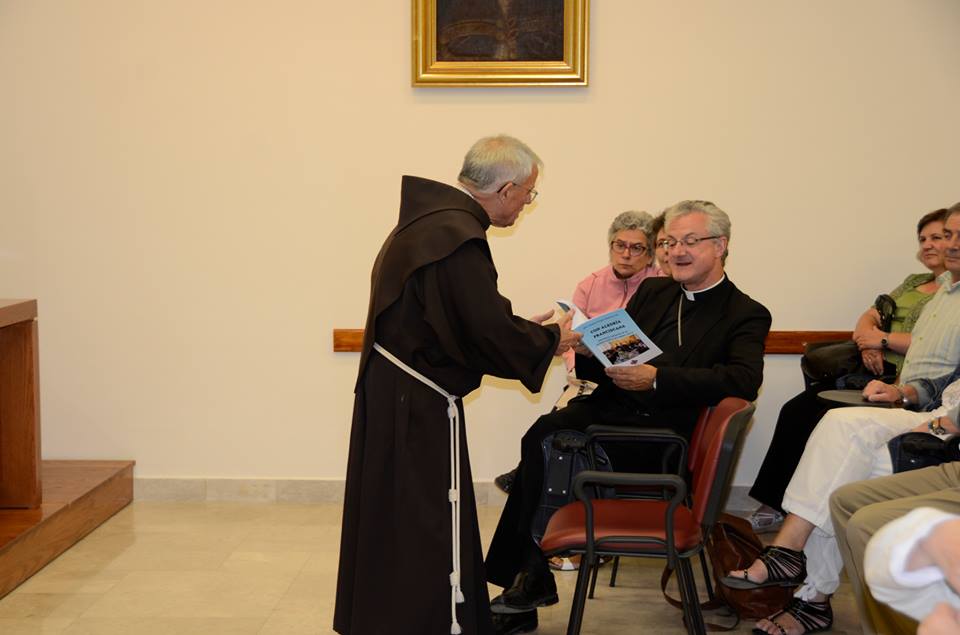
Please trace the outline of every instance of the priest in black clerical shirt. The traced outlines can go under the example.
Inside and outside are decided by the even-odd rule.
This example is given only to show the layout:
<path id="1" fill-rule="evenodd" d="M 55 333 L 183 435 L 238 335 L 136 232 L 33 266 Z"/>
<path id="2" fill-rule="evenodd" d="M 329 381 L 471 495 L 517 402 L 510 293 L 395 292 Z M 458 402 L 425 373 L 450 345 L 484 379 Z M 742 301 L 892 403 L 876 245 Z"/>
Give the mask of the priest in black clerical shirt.
<path id="1" fill-rule="evenodd" d="M 764 344 L 772 319 L 767 309 L 739 290 L 723 271 L 730 238 L 730 222 L 726 213 L 708 201 L 683 201 L 665 210 L 666 244 L 672 278 L 649 278 L 641 284 L 625 309 L 664 353 L 644 365 L 604 367 L 578 347 L 577 375 L 600 384 L 591 395 L 571 401 L 566 408 L 540 417 L 522 438 L 521 462 L 486 559 L 487 580 L 506 589 L 491 604 L 495 623 L 501 633 L 525 633 L 536 625 L 536 608 L 558 602 L 556 587 L 546 559 L 531 536 L 531 523 L 540 500 L 544 470 L 541 443 L 545 436 L 560 429 L 582 430 L 593 424 L 605 424 L 671 428 L 689 439 L 701 407 L 714 405 L 729 395 L 754 401 L 762 382 Z"/>

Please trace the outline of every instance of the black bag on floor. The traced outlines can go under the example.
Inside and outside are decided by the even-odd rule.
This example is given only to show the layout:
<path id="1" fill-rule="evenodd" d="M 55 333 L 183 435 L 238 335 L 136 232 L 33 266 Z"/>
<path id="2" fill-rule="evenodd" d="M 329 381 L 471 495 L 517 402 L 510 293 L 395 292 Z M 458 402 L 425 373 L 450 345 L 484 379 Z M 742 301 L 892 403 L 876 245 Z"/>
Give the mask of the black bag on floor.
<path id="1" fill-rule="evenodd" d="M 612 467 L 609 459 L 602 447 L 594 445 L 596 465 L 591 466 L 586 444 L 587 437 L 584 433 L 572 430 L 560 430 L 543 438 L 542 445 L 545 471 L 544 478 L 544 486 L 539 504 L 531 527 L 534 539 L 539 544 L 550 518 L 557 509 L 575 500 L 572 488 L 573 477 L 581 471 L 594 469 L 604 471 L 612 471 Z M 612 498 L 614 493 L 612 488 L 599 488 L 601 498 Z"/>

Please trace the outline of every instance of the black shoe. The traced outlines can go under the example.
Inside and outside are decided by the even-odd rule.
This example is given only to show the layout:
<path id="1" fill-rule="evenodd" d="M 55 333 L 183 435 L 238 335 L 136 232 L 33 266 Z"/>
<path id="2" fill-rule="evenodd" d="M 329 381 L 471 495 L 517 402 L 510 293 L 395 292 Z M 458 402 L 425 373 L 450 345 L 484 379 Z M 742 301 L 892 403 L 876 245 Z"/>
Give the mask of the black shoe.
<path id="1" fill-rule="evenodd" d="M 512 586 L 491 601 L 491 612 L 501 614 L 514 614 L 528 612 L 540 607 L 553 605 L 558 602 L 557 588 L 552 573 L 548 571 L 532 573 L 525 571 L 518 573 Z"/>
<path id="2" fill-rule="evenodd" d="M 538 628 L 538 619 L 536 610 L 527 612 L 510 614 L 500 614 L 494 613 L 492 616 L 495 635 L 512 635 L 531 632 Z"/>
<path id="3" fill-rule="evenodd" d="M 497 476 L 494 480 L 496 487 L 506 494 L 509 494 L 511 490 L 517 474 L 517 468 L 516 468 L 508 472 Z"/>

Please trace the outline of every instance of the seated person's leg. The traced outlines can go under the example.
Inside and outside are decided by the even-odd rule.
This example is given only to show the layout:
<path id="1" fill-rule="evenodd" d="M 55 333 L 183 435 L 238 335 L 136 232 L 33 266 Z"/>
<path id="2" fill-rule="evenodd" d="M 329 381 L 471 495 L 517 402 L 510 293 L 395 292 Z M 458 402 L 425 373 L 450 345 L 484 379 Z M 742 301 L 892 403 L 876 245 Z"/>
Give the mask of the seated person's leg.
<path id="1" fill-rule="evenodd" d="M 811 436 L 784 498 L 784 506 L 790 513 L 772 544 L 798 551 L 804 548 L 810 535 L 817 529 L 828 538 L 833 534 L 825 492 L 831 492 L 839 486 L 866 478 L 874 472 L 878 447 L 896 431 L 910 428 L 922 414 L 896 410 L 883 410 L 863 407 L 834 409 L 827 412 Z M 763 584 L 769 575 L 765 564 L 759 560 L 747 570 L 747 580 Z M 743 577 L 743 571 L 731 572 L 731 578 Z"/>
<path id="2" fill-rule="evenodd" d="M 808 575 L 806 567 L 808 560 L 803 550 L 804 545 L 818 547 L 818 539 L 814 534 L 819 529 L 798 515 L 789 514 L 771 546 L 764 549 L 760 557 L 746 570 L 732 571 L 721 581 L 727 586 L 744 589 L 775 585 L 780 586 L 797 586 L 815 575 Z M 818 592 L 814 585 L 806 584 L 783 609 L 756 623 L 754 632 L 764 632 L 773 635 L 797 635 L 816 630 L 829 630 L 834 620 L 828 594 Z M 818 562 L 827 562 L 823 555 L 818 553 Z M 835 567 L 839 572 L 839 564 Z"/>
<path id="3" fill-rule="evenodd" d="M 885 479 L 876 479 L 848 484 L 836 490 L 830 497 L 831 518 L 833 523 L 838 545 L 857 605 L 863 635 L 874 635 L 879 632 L 902 632 L 891 628 L 881 628 L 887 621 L 882 615 L 883 611 L 869 593 L 863 574 L 862 562 L 864 548 L 869 537 L 851 540 L 849 524 L 851 517 L 858 511 L 875 504 L 890 501 L 890 492 L 876 486 Z M 855 530 L 852 536 L 856 537 L 860 530 Z M 911 632 L 916 632 L 916 623 Z"/>
<path id="4" fill-rule="evenodd" d="M 721 581 L 730 588 L 748 589 L 769 586 L 797 586 L 807 578 L 806 560 L 803 550 L 811 534 L 816 528 L 813 524 L 799 516 L 790 513 L 786 518 L 781 528 L 770 544 L 747 569 L 730 571 Z"/>
<path id="5" fill-rule="evenodd" d="M 845 408 L 831 410 L 825 415 L 811 436 L 784 498 L 784 508 L 790 512 L 780 532 L 773 541 L 773 548 L 767 550 L 747 570 L 731 571 L 723 583 L 736 588 L 747 588 L 775 583 L 787 585 L 799 582 L 801 568 L 807 573 L 805 584 L 796 595 L 800 601 L 813 604 L 800 606 L 819 614 L 821 623 L 830 622 L 828 596 L 836 590 L 842 562 L 834 537 L 827 503 L 823 494 L 847 483 L 869 477 L 876 469 L 877 449 L 895 434 L 913 427 L 925 415 L 899 410 L 882 410 L 870 408 Z M 792 634 L 799 626 L 796 616 L 792 613 L 757 622 L 759 629 L 776 634 L 781 626 Z M 807 556 L 798 555 L 802 548 Z"/>
<path id="6" fill-rule="evenodd" d="M 593 408 L 584 402 L 573 402 L 563 409 L 541 416 L 528 430 L 521 440 L 521 462 L 492 541 L 486 560 L 486 573 L 488 581 L 504 588 L 510 587 L 521 570 L 542 572 L 545 577 L 551 577 L 546 561 L 532 537 L 531 524 L 540 499 L 543 486 L 544 466 L 541 443 L 546 436 L 561 429 L 581 430 L 598 421 Z"/>
<path id="7" fill-rule="evenodd" d="M 800 459 L 808 438 L 828 407 L 817 399 L 815 390 L 810 390 L 799 394 L 784 404 L 780 411 L 773 437 L 755 481 L 749 493 L 752 498 L 771 508 L 782 512 L 782 499 L 786 488 Z"/>
<path id="8" fill-rule="evenodd" d="M 808 577 L 796 595 L 803 597 L 828 597 L 835 593 L 839 585 L 839 578 L 842 567 L 842 560 L 837 543 L 832 531 L 832 524 L 828 519 L 831 529 L 829 533 L 818 527 L 813 529 L 804 546 L 804 552 L 807 558 Z"/>
<path id="9" fill-rule="evenodd" d="M 833 532 L 829 517 L 828 495 L 841 486 L 868 478 L 876 473 L 878 453 L 893 436 L 911 429 L 925 419 L 926 414 L 896 409 L 885 409 L 864 407 L 837 408 L 827 412 L 810 437 L 800 462 L 786 491 L 783 506 L 788 512 L 799 515 L 832 536 Z"/>

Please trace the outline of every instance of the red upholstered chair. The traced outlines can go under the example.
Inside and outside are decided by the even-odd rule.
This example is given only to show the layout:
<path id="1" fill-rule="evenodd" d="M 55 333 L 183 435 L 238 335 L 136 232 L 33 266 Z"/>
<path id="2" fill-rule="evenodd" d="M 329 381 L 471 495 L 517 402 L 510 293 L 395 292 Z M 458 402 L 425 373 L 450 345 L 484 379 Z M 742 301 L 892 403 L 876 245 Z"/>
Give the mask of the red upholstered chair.
<path id="1" fill-rule="evenodd" d="M 540 547 L 547 556 L 582 554 L 567 633 L 577 635 L 581 627 L 590 573 L 600 555 L 666 558 L 668 568 L 676 570 L 688 633 L 703 634 L 705 630 L 690 559 L 701 553 L 706 539 L 722 508 L 730 483 L 743 435 L 754 411 L 754 405 L 740 398 L 726 398 L 699 418 L 686 459 L 690 470 L 691 487 L 681 476 L 670 474 L 649 474 L 585 471 L 574 477 L 574 490 L 578 500 L 561 508 L 551 517 Z M 669 499 L 591 499 L 586 490 L 598 485 L 635 487 L 656 486 L 665 488 L 669 493 Z"/>
<path id="2" fill-rule="evenodd" d="M 622 426 L 592 425 L 586 431 L 589 440 L 588 451 L 593 451 L 593 443 L 615 443 L 619 441 L 627 441 L 633 443 L 659 444 L 663 449 L 661 473 L 678 473 L 688 480 L 705 449 L 700 442 L 708 419 L 714 408 L 704 407 L 699 414 L 689 446 L 685 438 L 671 429 L 661 428 L 631 428 Z M 641 499 L 658 498 L 669 499 L 669 495 L 663 487 L 651 486 L 621 486 L 614 489 L 617 498 L 637 498 Z M 700 556 L 708 594 L 713 600 L 713 592 L 704 554 L 701 550 Z M 620 559 L 618 555 L 613 560 L 609 586 L 615 586 Z M 592 599 L 600 567 L 594 567 L 588 597 Z M 597 493 L 596 498 L 602 497 Z M 689 447 L 694 449 L 691 453 Z"/>

